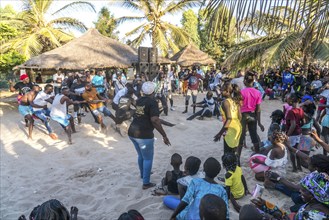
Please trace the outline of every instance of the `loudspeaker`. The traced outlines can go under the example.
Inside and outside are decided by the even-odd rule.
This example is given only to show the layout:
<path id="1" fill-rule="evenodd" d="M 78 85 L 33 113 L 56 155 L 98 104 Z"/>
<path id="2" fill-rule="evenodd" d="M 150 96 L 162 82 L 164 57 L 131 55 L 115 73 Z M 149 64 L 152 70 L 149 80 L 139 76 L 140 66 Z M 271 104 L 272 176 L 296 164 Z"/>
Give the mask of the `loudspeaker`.
<path id="1" fill-rule="evenodd" d="M 150 63 L 149 66 L 149 71 L 148 76 L 149 80 L 153 81 L 152 80 L 158 75 L 159 68 L 160 66 L 156 63 Z"/>
<path id="2" fill-rule="evenodd" d="M 153 48 L 155 47 L 152 48 L 148 48 L 149 58 L 149 62 L 152 63 L 157 63 L 157 56 L 158 58 L 157 48 Z"/>
<path id="3" fill-rule="evenodd" d="M 142 62 L 138 63 L 138 64 L 136 68 L 137 74 L 139 74 L 143 73 L 148 74 L 149 72 L 149 63 L 147 62 Z"/>
<path id="4" fill-rule="evenodd" d="M 149 55 L 148 48 L 146 47 L 139 47 L 138 50 L 138 60 L 139 64 L 141 62 L 149 62 Z"/>

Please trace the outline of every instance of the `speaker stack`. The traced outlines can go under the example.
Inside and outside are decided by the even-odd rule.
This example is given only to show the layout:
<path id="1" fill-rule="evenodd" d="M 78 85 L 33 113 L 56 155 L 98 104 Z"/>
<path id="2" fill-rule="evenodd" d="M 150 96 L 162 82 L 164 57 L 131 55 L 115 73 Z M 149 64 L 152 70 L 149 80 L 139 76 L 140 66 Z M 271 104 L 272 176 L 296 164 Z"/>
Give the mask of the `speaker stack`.
<path id="1" fill-rule="evenodd" d="M 147 76 L 149 80 L 153 80 L 157 75 L 158 74 L 159 66 L 157 62 L 158 53 L 157 52 L 157 48 L 139 47 L 138 50 L 138 59 L 137 70 L 137 74 L 145 73 Z"/>

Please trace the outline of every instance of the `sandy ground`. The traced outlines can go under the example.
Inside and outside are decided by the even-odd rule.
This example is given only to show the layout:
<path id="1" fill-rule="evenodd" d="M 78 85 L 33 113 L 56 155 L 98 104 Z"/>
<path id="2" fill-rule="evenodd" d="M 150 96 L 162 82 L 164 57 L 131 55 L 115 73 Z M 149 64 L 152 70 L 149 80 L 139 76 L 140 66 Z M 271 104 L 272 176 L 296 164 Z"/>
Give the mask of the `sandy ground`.
<path id="1" fill-rule="evenodd" d="M 33 140 L 27 140 L 27 131 L 13 99 L 2 99 L 0 105 L 1 127 L 1 191 L 0 218 L 6 220 L 15 220 L 22 214 L 28 215 L 35 206 L 53 198 L 60 200 L 66 207 L 75 206 L 79 208 L 79 219 L 86 219 L 100 220 L 117 219 L 120 214 L 130 209 L 138 209 L 146 219 L 169 219 L 172 212 L 163 205 L 162 198 L 151 195 L 151 189 L 142 191 L 142 186 L 137 165 L 137 155 L 133 146 L 128 137 L 119 135 L 113 128 L 113 122 L 107 117 L 105 121 L 108 126 L 107 134 L 102 134 L 98 125 L 94 123 L 90 114 L 83 118 L 83 123 L 77 126 L 78 133 L 73 135 L 73 145 L 67 145 L 65 133 L 58 124 L 52 121 L 51 125 L 60 138 L 54 141 L 47 135 L 45 127 L 37 120 L 33 134 Z M 213 137 L 219 130 L 222 123 L 216 119 L 186 121 L 186 117 L 192 113 L 191 107 L 187 115 L 182 114 L 184 101 L 182 96 L 175 96 L 174 101 L 176 111 L 170 111 L 168 116 L 160 116 L 165 119 L 177 125 L 171 128 L 164 127 L 173 146 L 169 147 L 163 144 L 160 134 L 156 132 L 155 153 L 151 181 L 160 184 L 162 178 L 167 170 L 171 170 L 170 161 L 171 155 L 176 152 L 182 155 L 184 161 L 189 156 L 193 155 L 199 157 L 203 162 L 211 155 L 220 161 L 223 153 L 223 142 L 213 143 Z M 246 137 L 249 148 L 243 150 L 241 162 L 250 192 L 256 184 L 253 173 L 250 169 L 247 162 L 251 153 L 250 146 L 250 138 Z M 278 101 L 271 101 L 265 100 L 262 105 L 262 120 L 267 132 L 270 121 L 270 114 L 273 110 L 282 108 L 282 103 Z M 292 204 L 291 199 L 276 191 L 265 190 L 263 197 L 284 208 L 288 208 Z M 294 174 L 290 173 L 291 167 L 290 162 L 288 166 L 288 178 L 293 181 L 298 181 L 303 173 Z M 239 219 L 231 204 L 230 215 L 231 219 Z M 250 195 L 238 201 L 242 205 L 250 202 Z M 259 132 L 262 139 L 266 138 L 266 132 Z M 224 175 L 225 171 L 223 169 L 219 175 Z M 198 95 L 200 100 L 205 95 Z"/>

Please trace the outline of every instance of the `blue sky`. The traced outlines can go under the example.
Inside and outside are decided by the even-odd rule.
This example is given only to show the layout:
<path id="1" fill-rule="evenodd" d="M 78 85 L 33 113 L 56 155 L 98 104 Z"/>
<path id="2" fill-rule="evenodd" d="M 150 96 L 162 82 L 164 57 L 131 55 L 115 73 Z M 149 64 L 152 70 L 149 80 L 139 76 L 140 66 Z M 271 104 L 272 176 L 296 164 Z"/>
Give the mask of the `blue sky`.
<path id="1" fill-rule="evenodd" d="M 98 13 L 102 7 L 106 6 L 114 15 L 115 19 L 116 18 L 129 15 L 137 15 L 139 14 L 134 14 L 131 10 L 120 7 L 119 0 L 113 1 L 115 0 L 89 0 L 95 7 L 96 13 L 91 11 L 85 10 L 81 10 L 80 12 L 74 11 L 68 16 L 76 18 L 83 22 L 88 28 L 94 27 L 93 22 L 97 21 Z M 128 39 L 125 37 L 125 33 L 131 30 L 140 23 L 135 22 L 131 23 L 127 22 L 126 23 L 120 24 L 118 28 L 120 40 L 124 42 Z M 21 1 L 17 0 L 0 0 L 1 8 L 9 4 L 13 6 L 16 11 L 20 11 L 22 6 Z M 53 12 L 67 4 L 74 1 L 70 0 L 58 0 L 53 4 L 53 8 L 50 9 L 50 12 Z M 178 14 L 174 16 L 164 16 L 164 20 L 168 21 L 173 24 L 180 25 L 180 22 L 182 14 Z M 146 39 L 141 46 L 151 46 L 151 42 L 150 39 Z M 73 33 L 77 36 L 82 35 L 78 31 Z M 67 16 L 66 14 L 61 16 Z M 197 11 L 197 9 L 194 10 Z"/>

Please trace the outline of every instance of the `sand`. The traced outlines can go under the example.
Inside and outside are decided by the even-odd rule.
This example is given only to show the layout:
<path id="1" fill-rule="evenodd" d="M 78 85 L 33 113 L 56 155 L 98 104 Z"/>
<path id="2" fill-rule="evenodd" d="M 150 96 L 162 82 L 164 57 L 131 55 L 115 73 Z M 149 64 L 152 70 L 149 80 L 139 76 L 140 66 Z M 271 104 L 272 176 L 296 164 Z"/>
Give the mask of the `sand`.
<path id="1" fill-rule="evenodd" d="M 77 126 L 78 133 L 73 134 L 73 145 L 67 145 L 65 132 L 57 123 L 52 121 L 51 125 L 58 136 L 59 140 L 52 140 L 46 133 L 46 128 L 37 120 L 33 133 L 33 140 L 27 140 L 27 130 L 17 109 L 14 99 L 2 99 L 0 112 L 1 120 L 1 201 L 0 218 L 6 220 L 16 219 L 23 214 L 28 215 L 34 207 L 52 198 L 60 200 L 66 207 L 77 206 L 79 210 L 78 219 L 83 220 L 91 219 L 96 220 L 117 219 L 120 214 L 130 209 L 138 209 L 146 219 L 169 219 L 173 212 L 163 205 L 161 197 L 151 195 L 151 189 L 143 191 L 137 164 L 137 155 L 132 144 L 127 136 L 122 136 L 113 129 L 113 122 L 107 117 L 104 122 L 108 125 L 107 135 L 101 133 L 99 126 L 95 124 L 90 114 L 83 118 L 82 124 Z M 218 143 L 213 143 L 213 136 L 221 129 L 222 122 L 216 119 L 186 121 L 186 117 L 192 113 L 191 107 L 187 115 L 182 114 L 184 101 L 182 96 L 174 96 L 175 111 L 170 111 L 168 116 L 160 117 L 176 124 L 175 128 L 165 127 L 164 128 L 173 146 L 164 145 L 160 135 L 156 131 L 155 153 L 151 181 L 160 184 L 162 178 L 167 170 L 171 170 L 170 161 L 171 155 L 176 152 L 182 155 L 184 161 L 189 156 L 193 155 L 199 157 L 204 162 L 209 156 L 216 157 L 220 162 L 223 151 L 223 140 Z M 247 162 L 251 153 L 250 146 L 250 139 L 247 135 L 248 149 L 243 149 L 241 162 L 250 192 L 257 182 Z M 278 101 L 271 101 L 265 100 L 262 105 L 262 120 L 267 132 L 270 122 L 270 114 L 273 110 L 282 108 L 282 103 Z M 291 206 L 292 202 L 289 198 L 277 191 L 265 190 L 263 197 L 284 208 Z M 290 180 L 297 182 L 304 173 L 292 174 L 290 162 L 287 168 Z M 230 219 L 238 219 L 238 215 L 230 204 Z M 249 203 L 251 197 L 247 196 L 237 202 L 242 205 Z M 266 136 L 266 132 L 258 132 L 263 140 Z M 220 175 L 224 175 L 225 171 L 221 170 Z M 205 95 L 198 95 L 200 100 Z"/>

